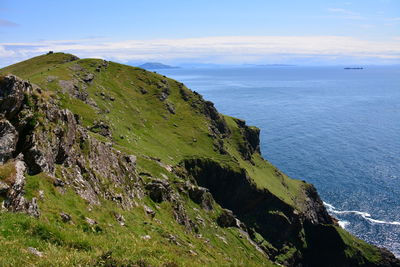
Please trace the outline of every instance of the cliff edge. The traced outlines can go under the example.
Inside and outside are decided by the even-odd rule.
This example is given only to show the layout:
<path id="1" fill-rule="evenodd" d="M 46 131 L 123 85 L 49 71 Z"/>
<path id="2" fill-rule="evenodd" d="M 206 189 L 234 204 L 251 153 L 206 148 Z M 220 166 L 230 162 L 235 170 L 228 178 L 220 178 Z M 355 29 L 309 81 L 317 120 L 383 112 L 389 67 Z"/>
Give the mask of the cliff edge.
<path id="1" fill-rule="evenodd" d="M 0 266 L 17 266 L 23 264 L 65 266 L 260 266 L 400 266 L 399 260 L 386 250 L 372 246 L 343 230 L 327 212 L 314 187 L 307 183 L 289 178 L 260 155 L 258 128 L 249 126 L 242 120 L 220 114 L 210 102 L 178 81 L 142 69 L 97 59 L 80 59 L 70 54 L 52 53 L 15 64 L 0 70 L 0 200 L 2 204 L 0 215 Z"/>

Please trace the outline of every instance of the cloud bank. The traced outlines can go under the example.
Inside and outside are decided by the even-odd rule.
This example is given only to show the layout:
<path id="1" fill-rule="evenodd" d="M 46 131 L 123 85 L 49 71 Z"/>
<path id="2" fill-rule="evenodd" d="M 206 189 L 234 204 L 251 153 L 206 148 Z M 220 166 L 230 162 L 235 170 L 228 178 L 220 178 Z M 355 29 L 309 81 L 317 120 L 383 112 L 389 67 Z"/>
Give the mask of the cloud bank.
<path id="1" fill-rule="evenodd" d="M 335 36 L 225 36 L 223 37 L 212 37 L 177 39 L 139 40 L 113 41 L 98 39 L 91 39 L 56 41 L 45 41 L 29 43 L 0 43 L 0 64 L 4 66 L 50 51 L 60 51 L 74 54 L 80 57 L 89 57 L 102 58 L 121 62 L 144 61 L 181 62 L 224 63 L 230 64 L 243 63 L 283 63 L 296 60 L 301 62 L 289 62 L 299 64 L 303 62 L 326 63 L 348 63 L 357 62 L 361 63 L 370 62 L 379 64 L 386 63 L 400 63 L 400 38 L 394 38 L 389 41 L 369 41 L 351 37 Z"/>

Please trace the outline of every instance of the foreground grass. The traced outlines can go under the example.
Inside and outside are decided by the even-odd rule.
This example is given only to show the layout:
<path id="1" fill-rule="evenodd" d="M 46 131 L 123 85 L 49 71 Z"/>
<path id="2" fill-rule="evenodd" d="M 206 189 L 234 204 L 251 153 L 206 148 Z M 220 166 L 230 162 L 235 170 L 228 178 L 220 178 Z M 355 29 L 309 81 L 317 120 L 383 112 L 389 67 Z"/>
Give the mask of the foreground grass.
<path id="1" fill-rule="evenodd" d="M 125 264 L 143 264 L 154 266 L 272 266 L 261 253 L 257 252 L 245 238 L 239 238 L 240 234 L 237 229 L 222 229 L 216 226 L 213 220 L 218 214 L 218 207 L 215 211 L 207 212 L 202 210 L 196 204 L 188 202 L 186 207 L 192 207 L 188 211 L 193 217 L 200 216 L 205 219 L 206 227 L 201 227 L 198 234 L 189 231 L 174 221 L 170 204 L 166 202 L 156 205 L 151 200 L 146 199 L 130 212 L 118 208 L 113 202 L 105 201 L 99 206 L 93 207 L 89 206 L 71 190 L 61 193 L 52 184 L 49 178 L 44 175 L 27 176 L 27 196 L 38 197 L 40 193 L 44 197 L 38 202 L 42 213 L 39 220 L 23 214 L 4 212 L 0 213 L 0 266 L 21 266 L 27 264 L 33 266 L 99 266 L 114 262 L 118 266 Z M 146 204 L 157 212 L 154 220 L 145 214 L 142 204 Z M 123 215 L 126 221 L 126 226 L 121 226 L 115 219 L 116 212 Z M 28 247 L 33 247 L 42 252 L 44 257 L 35 256 L 28 251 Z M 72 220 L 64 223 L 60 216 L 62 212 L 70 215 Z M 92 226 L 87 222 L 87 218 L 94 220 L 98 223 Z M 170 241 L 172 235 L 175 241 Z"/>

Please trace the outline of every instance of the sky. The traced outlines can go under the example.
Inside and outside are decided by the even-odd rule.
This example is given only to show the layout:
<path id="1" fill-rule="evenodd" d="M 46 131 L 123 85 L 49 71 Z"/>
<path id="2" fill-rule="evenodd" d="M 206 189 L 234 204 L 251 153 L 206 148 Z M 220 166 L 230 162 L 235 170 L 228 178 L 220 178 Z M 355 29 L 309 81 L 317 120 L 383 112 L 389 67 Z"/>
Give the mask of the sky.
<path id="1" fill-rule="evenodd" d="M 346 1 L 332 0 L 202 0 L 154 0 L 150 1 L 126 0 L 71 0 L 65 1 L 43 0 L 0 0 L 0 67 L 51 51 L 72 53 L 82 58 L 92 57 L 112 60 L 123 63 L 161 62 L 176 65 L 188 63 L 241 64 L 288 64 L 311 65 L 361 64 L 400 64 L 400 0 L 350 0 Z"/>

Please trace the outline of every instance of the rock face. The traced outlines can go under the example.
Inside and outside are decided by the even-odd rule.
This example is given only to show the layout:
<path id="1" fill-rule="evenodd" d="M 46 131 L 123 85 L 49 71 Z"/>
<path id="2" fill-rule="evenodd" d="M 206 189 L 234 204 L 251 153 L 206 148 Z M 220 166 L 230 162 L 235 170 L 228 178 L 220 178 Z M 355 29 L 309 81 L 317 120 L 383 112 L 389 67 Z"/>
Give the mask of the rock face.
<path id="1" fill-rule="evenodd" d="M 24 93 L 28 93 L 32 91 L 32 86 L 27 82 L 19 79 L 12 75 L 3 77 L 0 81 L 0 88 L 1 86 L 0 95 L 0 113 L 4 115 L 8 119 L 12 119 L 15 115 L 21 108 L 24 103 Z"/>
<path id="2" fill-rule="evenodd" d="M 240 143 L 239 151 L 242 155 L 242 157 L 246 160 L 251 160 L 252 154 L 258 152 L 256 153 L 260 153 L 259 137 L 260 131 L 258 128 L 254 127 L 250 127 L 246 125 L 245 121 L 238 119 L 234 119 L 237 124 L 240 130 L 243 137 L 243 142 Z"/>
<path id="3" fill-rule="evenodd" d="M 265 251 L 271 258 L 282 253 L 286 245 L 297 247 L 297 253 L 285 264 L 295 266 L 309 262 L 313 266 L 322 266 L 327 259 L 333 259 L 343 252 L 345 248 L 337 248 L 338 255 L 333 249 L 326 253 L 320 241 L 329 239 L 329 235 L 336 235 L 335 240 L 339 239 L 339 234 L 334 228 L 335 222 L 327 213 L 313 186 L 304 184 L 307 195 L 303 210 L 298 211 L 266 190 L 260 190 L 250 180 L 245 170 L 233 170 L 209 159 L 191 159 L 183 162 L 185 168 L 198 184 L 209 189 L 216 201 L 227 209 L 216 220 L 221 227 L 240 227 L 239 219 L 249 228 L 254 230 L 260 234 L 279 251 Z M 336 266 L 348 266 L 345 258 L 341 257 Z M 325 253 L 325 257 L 319 258 L 312 256 L 319 253 Z M 303 247 L 304 237 L 307 241 L 308 247 Z M 306 228 L 305 237 L 302 232 Z"/>
<path id="4" fill-rule="evenodd" d="M 31 96 L 32 85 L 13 76 L 7 76 L 3 79 L 1 90 L 2 114 L 13 121 L 17 118 L 14 124 L 4 118 L 0 123 L 0 141 L 2 145 L 0 152 L 0 164 L 11 158 L 13 154 L 21 153 L 23 159 L 16 161 L 17 176 L 14 183 L 9 191 L 6 206 L 9 210 L 18 211 L 25 210 L 35 216 L 39 216 L 35 198 L 28 202 L 23 198 L 24 176 L 25 169 L 31 174 L 35 174 L 43 172 L 49 175 L 54 175 L 56 164 L 60 167 L 60 171 L 65 179 L 76 191 L 83 198 L 93 204 L 99 204 L 99 196 L 118 202 L 125 207 L 133 207 L 132 197 L 142 197 L 142 189 L 136 188 L 133 184 L 139 181 L 135 168 L 135 159 L 133 155 L 125 155 L 106 144 L 90 137 L 86 129 L 82 127 L 70 111 L 61 109 L 54 103 L 50 102 L 46 103 L 41 102 L 32 103 L 35 107 L 27 106 L 25 110 L 20 111 L 24 101 L 34 101 Z M 116 193 L 112 187 L 102 191 L 103 187 L 101 177 L 106 177 L 124 189 L 123 193 Z M 32 122 L 33 112 L 46 121 L 41 125 Z"/>
<path id="5" fill-rule="evenodd" d="M 203 209 L 207 210 L 211 210 L 213 209 L 214 201 L 209 191 L 205 188 L 192 185 L 189 184 L 187 187 L 188 193 L 190 198 L 196 203 L 200 205 Z"/>
<path id="6" fill-rule="evenodd" d="M 224 227 L 235 227 L 240 228 L 240 222 L 234 215 L 232 211 L 225 209 L 223 211 L 217 219 L 217 222 L 219 226 Z"/>
<path id="7" fill-rule="evenodd" d="M 15 174 L 14 179 L 10 181 L 10 186 L 6 194 L 6 199 L 4 203 L 4 207 L 10 211 L 19 212 L 24 212 L 32 216 L 36 217 L 40 217 L 40 212 L 38 207 L 36 198 L 32 198 L 32 200 L 27 200 L 24 196 L 25 176 L 24 176 L 26 168 L 26 164 L 22 161 L 21 156 L 14 163 L 15 170 Z"/>
<path id="8" fill-rule="evenodd" d="M 18 133 L 10 122 L 6 120 L 1 120 L 0 123 L 0 164 L 5 163 L 8 159 L 12 158 L 14 152 L 16 148 L 18 137 Z"/>

